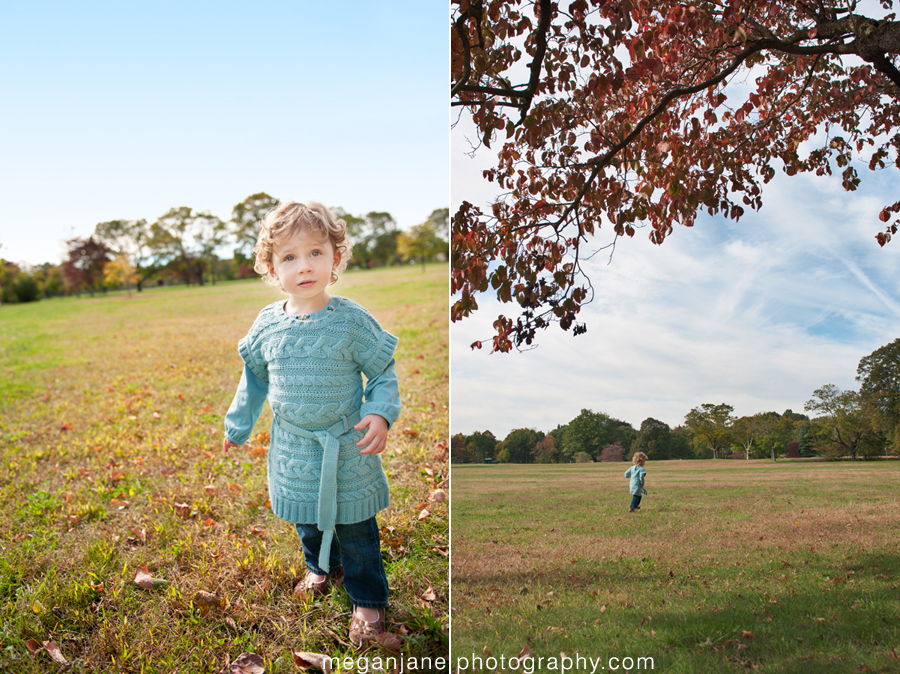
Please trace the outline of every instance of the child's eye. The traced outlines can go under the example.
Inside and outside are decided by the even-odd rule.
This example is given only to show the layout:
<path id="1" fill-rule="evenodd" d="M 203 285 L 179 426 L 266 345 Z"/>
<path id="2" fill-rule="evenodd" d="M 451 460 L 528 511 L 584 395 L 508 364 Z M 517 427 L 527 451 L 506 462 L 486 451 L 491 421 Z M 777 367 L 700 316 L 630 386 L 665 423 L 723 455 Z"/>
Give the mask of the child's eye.
<path id="1" fill-rule="evenodd" d="M 317 250 L 315 250 L 311 252 L 311 256 L 314 257 L 320 256 L 321 254 L 321 252 Z"/>
<path id="2" fill-rule="evenodd" d="M 291 261 L 295 259 L 293 255 L 287 255 L 286 257 L 285 255 L 284 261 L 289 262 L 287 261 Z"/>

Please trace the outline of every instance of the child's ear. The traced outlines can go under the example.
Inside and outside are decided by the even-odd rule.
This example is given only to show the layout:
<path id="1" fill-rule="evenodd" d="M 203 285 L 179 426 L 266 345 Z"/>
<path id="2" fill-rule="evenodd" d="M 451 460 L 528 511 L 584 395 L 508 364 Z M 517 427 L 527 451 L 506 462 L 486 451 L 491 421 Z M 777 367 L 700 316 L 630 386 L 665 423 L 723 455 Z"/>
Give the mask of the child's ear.
<path id="1" fill-rule="evenodd" d="M 333 265 L 333 269 L 338 268 L 336 267 L 340 265 L 342 258 L 340 251 L 335 251 L 334 256 Z"/>

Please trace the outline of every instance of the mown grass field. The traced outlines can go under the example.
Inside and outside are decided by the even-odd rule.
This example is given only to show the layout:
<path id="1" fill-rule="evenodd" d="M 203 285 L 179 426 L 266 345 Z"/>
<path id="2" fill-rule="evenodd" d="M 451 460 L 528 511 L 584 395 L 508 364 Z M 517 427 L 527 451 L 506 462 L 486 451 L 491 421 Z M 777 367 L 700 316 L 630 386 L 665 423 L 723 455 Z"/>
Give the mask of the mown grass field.
<path id="1" fill-rule="evenodd" d="M 900 672 L 900 461 L 821 463 L 718 460 L 647 463 L 647 490 L 641 511 L 630 515 L 626 464 L 520 465 L 453 466 L 452 660 L 458 666 L 474 656 L 516 657 L 526 643 L 534 658 L 593 656 L 610 670 L 653 671 L 667 674 L 709 672 Z"/>
<path id="2" fill-rule="evenodd" d="M 223 421 L 243 367 L 235 347 L 262 307 L 281 295 L 256 280 L 197 287 L 152 289 L 139 294 L 56 300 L 0 307 L 0 555 L 0 672 L 62 671 L 54 644 L 73 672 L 226 672 L 242 652 L 260 655 L 267 673 L 299 671 L 291 654 L 300 651 L 355 658 L 392 655 L 378 645 L 361 653 L 353 649 L 347 636 L 351 606 L 342 588 L 323 601 L 300 604 L 291 593 L 304 568 L 296 530 L 275 518 L 267 506 L 265 458 L 271 412 L 267 405 L 253 438 L 242 450 L 222 453 Z M 348 273 L 331 291 L 360 301 L 400 342 L 396 354 L 404 410 L 392 431 L 384 458 L 392 491 L 392 507 L 378 516 L 392 596 L 387 627 L 401 639 L 400 657 L 446 656 L 448 645 L 448 503 L 430 500 L 447 478 L 448 370 L 447 265 Z M 145 590 L 134 581 L 141 566 L 159 582 Z"/>

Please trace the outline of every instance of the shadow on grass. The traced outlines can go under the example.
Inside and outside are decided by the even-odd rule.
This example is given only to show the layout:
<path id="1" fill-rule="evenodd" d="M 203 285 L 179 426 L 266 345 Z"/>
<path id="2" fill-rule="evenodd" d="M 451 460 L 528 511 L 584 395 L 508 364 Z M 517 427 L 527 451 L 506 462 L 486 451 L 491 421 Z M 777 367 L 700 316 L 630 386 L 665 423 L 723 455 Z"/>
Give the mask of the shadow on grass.
<path id="1" fill-rule="evenodd" d="M 535 657 L 552 657 L 562 652 L 597 657 L 652 657 L 654 669 L 668 674 L 730 671 L 839 673 L 899 671 L 900 605 L 897 589 L 900 553 L 848 555 L 841 565 L 813 565 L 800 560 L 778 569 L 753 571 L 744 576 L 732 566 L 689 570 L 647 569 L 634 559 L 587 568 L 576 563 L 572 570 L 552 569 L 530 573 L 506 573 L 501 569 L 474 582 L 454 577 L 454 606 L 464 626 L 454 632 L 453 656 L 457 658 L 487 650 L 512 657 L 527 643 Z"/>

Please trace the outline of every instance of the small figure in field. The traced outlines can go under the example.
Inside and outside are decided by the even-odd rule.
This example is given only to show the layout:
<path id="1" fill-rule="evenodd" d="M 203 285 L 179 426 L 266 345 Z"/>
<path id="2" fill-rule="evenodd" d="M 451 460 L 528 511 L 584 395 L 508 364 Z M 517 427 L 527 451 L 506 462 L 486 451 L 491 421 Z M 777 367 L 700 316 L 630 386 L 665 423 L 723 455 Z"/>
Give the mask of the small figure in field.
<path id="1" fill-rule="evenodd" d="M 633 466 L 628 469 L 624 474 L 625 478 L 630 478 L 629 492 L 633 495 L 629 510 L 630 513 L 640 509 L 640 505 L 642 498 L 647 492 L 644 486 L 646 471 L 644 467 L 647 457 L 643 452 L 637 452 L 633 457 Z"/>
<path id="2" fill-rule="evenodd" d="M 397 420 L 401 406 L 393 353 L 398 340 L 380 326 L 368 311 L 350 299 L 329 295 L 327 289 L 345 268 L 351 253 L 344 220 L 336 220 L 323 204 L 288 202 L 270 211 L 263 220 L 255 250 L 255 267 L 268 285 L 281 288 L 288 296 L 265 307 L 237 347 L 245 365 L 238 389 L 225 419 L 225 452 L 248 441 L 267 398 L 274 416 L 267 462 L 269 497 L 274 515 L 296 525 L 308 570 L 294 592 L 300 599 L 326 595 L 333 585 L 343 584 L 354 606 L 349 638 L 356 647 L 385 631 L 388 583 L 381 555 L 379 529 L 375 515 L 389 505 L 389 487 L 379 454 L 385 449 L 390 426 Z"/>

